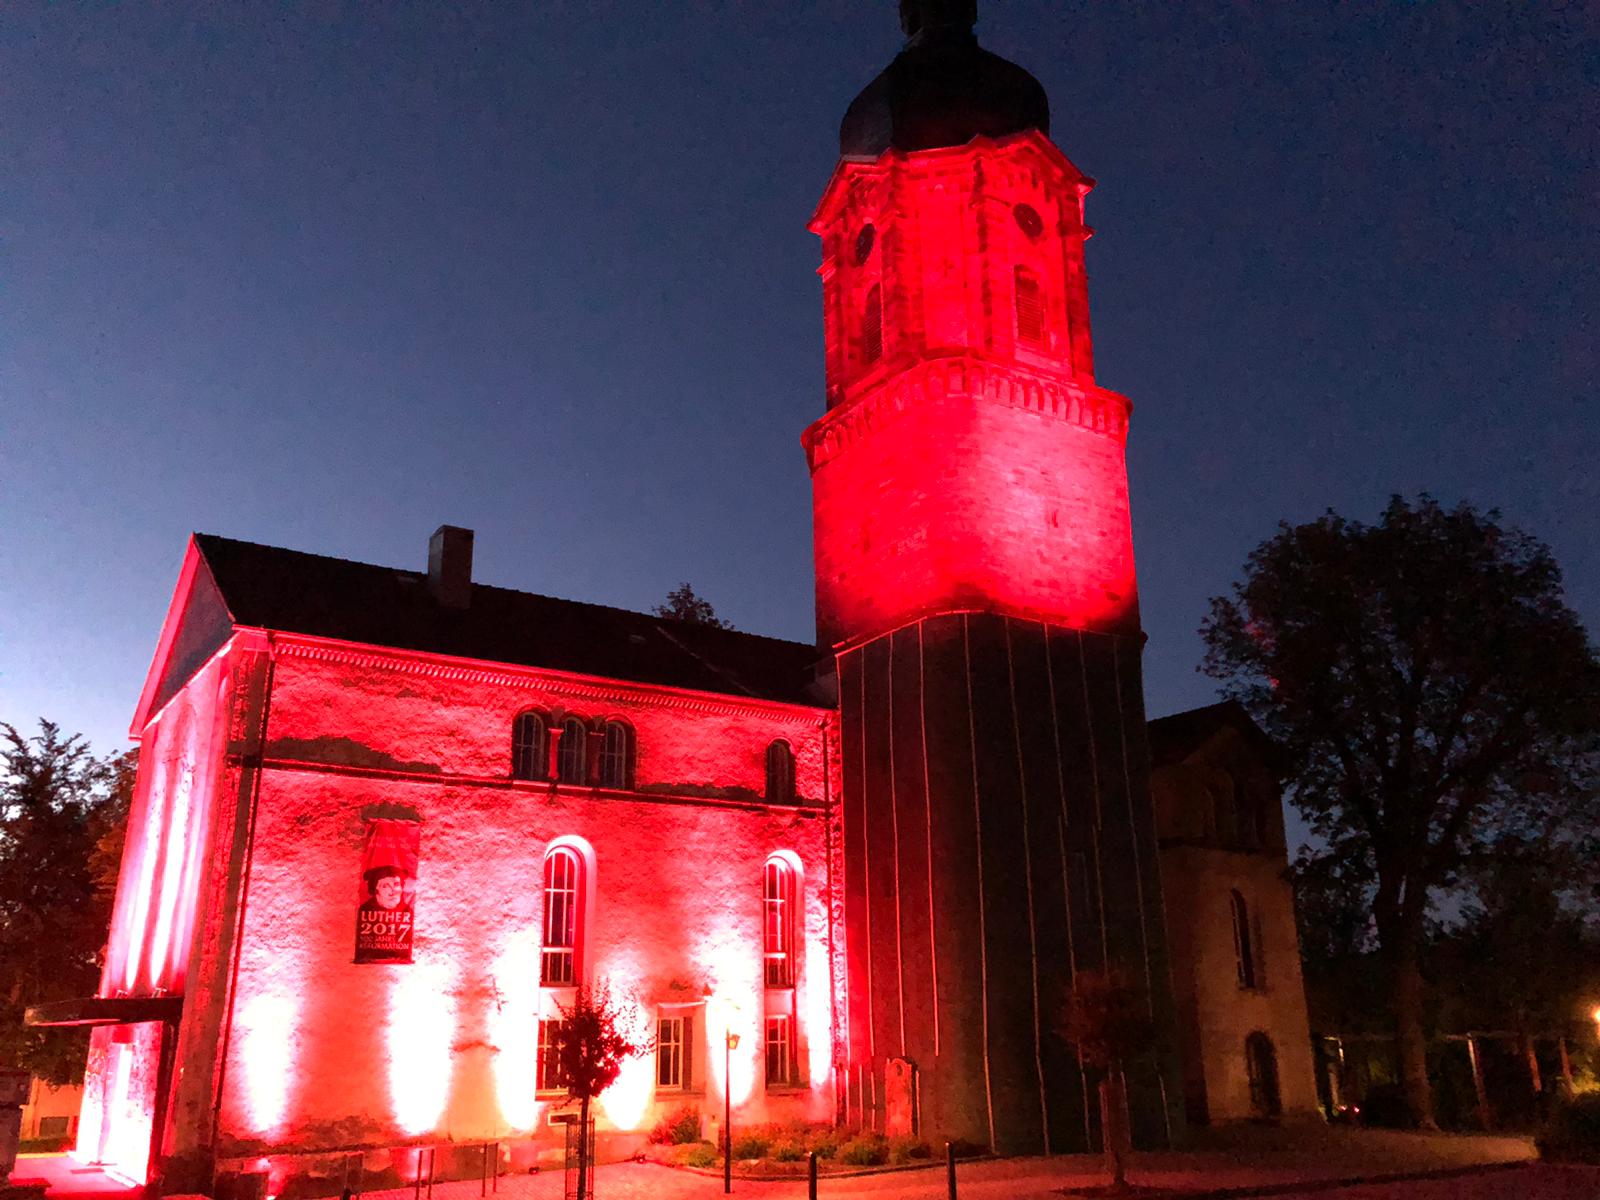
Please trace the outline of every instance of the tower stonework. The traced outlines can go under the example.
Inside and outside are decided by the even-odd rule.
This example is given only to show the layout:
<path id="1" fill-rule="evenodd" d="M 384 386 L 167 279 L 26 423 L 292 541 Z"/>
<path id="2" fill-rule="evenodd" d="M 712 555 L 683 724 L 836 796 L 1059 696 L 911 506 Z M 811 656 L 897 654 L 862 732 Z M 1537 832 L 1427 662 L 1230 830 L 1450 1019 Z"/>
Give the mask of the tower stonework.
<path id="1" fill-rule="evenodd" d="M 851 1118 L 890 1125 L 889 1081 L 911 1074 L 911 1121 L 921 1131 L 1013 1153 L 1093 1149 L 1099 1141 L 1094 1083 L 1057 1032 L 1074 971 L 1112 963 L 1143 987 L 1164 1048 L 1127 1072 L 1135 1136 L 1142 1145 L 1171 1144 L 1182 1120 L 1143 709 L 1140 630 L 1124 457 L 1130 403 L 1095 383 L 1084 258 L 1083 199 L 1093 185 L 1048 138 L 1048 103 L 1033 77 L 976 45 L 970 4 L 902 3 L 908 46 L 850 107 L 841 129 L 841 157 L 809 228 L 821 237 L 828 412 L 803 435 L 813 480 L 819 640 L 837 656 L 841 722 L 843 906 L 847 960 L 842 1079 Z"/>

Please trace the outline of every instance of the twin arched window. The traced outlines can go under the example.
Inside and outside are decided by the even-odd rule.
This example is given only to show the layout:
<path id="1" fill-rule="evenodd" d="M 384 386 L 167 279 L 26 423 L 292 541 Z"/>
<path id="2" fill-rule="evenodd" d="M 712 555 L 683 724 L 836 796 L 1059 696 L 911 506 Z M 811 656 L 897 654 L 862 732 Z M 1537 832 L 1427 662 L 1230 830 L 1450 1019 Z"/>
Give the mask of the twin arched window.
<path id="1" fill-rule="evenodd" d="M 1026 267 L 1018 266 L 1014 271 L 1016 327 L 1018 341 L 1040 347 L 1045 345 L 1045 313 L 1042 289 L 1037 276 Z"/>
<path id="2" fill-rule="evenodd" d="M 863 311 L 862 326 L 862 361 L 867 364 L 875 363 L 882 357 L 883 347 L 882 297 L 880 285 L 874 284 L 868 291 Z"/>
<path id="3" fill-rule="evenodd" d="M 541 950 L 541 984 L 548 986 L 570 986 L 577 983 L 585 886 L 583 861 L 578 852 L 569 846 L 559 845 L 548 851 L 544 866 L 544 913 Z"/>
<path id="4" fill-rule="evenodd" d="M 766 756 L 766 781 L 765 794 L 768 801 L 776 803 L 793 803 L 795 796 L 794 752 L 787 741 L 776 740 L 769 745 Z"/>
<path id="5" fill-rule="evenodd" d="M 615 789 L 631 789 L 633 785 L 633 734 L 631 728 L 622 722 L 613 720 L 605 723 L 602 732 L 600 751 L 599 776 L 600 786 Z"/>
<path id="6" fill-rule="evenodd" d="M 512 774 L 514 779 L 541 781 L 550 778 L 550 738 L 552 731 L 544 715 L 534 710 L 519 714 L 514 720 L 512 735 Z M 635 740 L 631 727 L 619 720 L 608 720 L 599 729 L 598 759 L 594 765 L 599 786 L 616 789 L 631 789 L 634 785 Z M 569 716 L 562 721 L 557 732 L 555 775 L 560 782 L 580 785 L 589 782 L 590 752 L 588 726 L 577 716 Z"/>
<path id="7" fill-rule="evenodd" d="M 548 732 L 544 717 L 539 713 L 530 711 L 519 714 L 513 722 L 513 778 L 521 780 L 544 780 L 549 772 L 548 752 Z"/>

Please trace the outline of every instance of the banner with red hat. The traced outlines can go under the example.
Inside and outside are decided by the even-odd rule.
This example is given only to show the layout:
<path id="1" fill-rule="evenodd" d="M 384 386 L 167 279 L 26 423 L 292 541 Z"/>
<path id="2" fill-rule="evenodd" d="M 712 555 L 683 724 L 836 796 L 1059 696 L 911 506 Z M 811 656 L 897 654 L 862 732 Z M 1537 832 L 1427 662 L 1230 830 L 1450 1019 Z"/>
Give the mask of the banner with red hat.
<path id="1" fill-rule="evenodd" d="M 366 822 L 359 885 L 355 963 L 411 963 L 412 957 L 413 916 L 416 887 L 420 825 L 418 821 L 380 818 Z"/>

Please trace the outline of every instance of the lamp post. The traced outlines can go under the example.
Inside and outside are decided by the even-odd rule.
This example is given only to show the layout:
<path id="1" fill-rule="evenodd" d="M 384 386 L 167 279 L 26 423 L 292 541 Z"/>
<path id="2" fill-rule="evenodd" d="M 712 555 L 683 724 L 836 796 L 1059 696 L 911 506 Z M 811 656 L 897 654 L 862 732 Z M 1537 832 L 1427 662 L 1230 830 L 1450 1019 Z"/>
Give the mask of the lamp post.
<path id="1" fill-rule="evenodd" d="M 723 1132 L 724 1136 L 724 1194 L 731 1193 L 731 1151 L 732 1147 L 731 1128 L 731 1052 L 738 1047 L 740 1038 L 738 1034 L 730 1030 L 725 1034 L 725 1057 L 724 1086 L 725 1108 Z"/>

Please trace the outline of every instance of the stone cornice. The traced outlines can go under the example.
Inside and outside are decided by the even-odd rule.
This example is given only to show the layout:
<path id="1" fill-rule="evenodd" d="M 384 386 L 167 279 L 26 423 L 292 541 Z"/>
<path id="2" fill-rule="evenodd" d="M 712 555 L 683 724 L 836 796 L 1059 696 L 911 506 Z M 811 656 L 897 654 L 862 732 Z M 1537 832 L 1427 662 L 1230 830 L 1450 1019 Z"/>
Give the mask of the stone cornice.
<path id="1" fill-rule="evenodd" d="M 832 411 L 808 428 L 801 437 L 812 472 L 855 442 L 886 425 L 912 407 L 949 396 L 964 396 L 1026 410 L 1126 443 L 1131 405 L 1125 397 L 1093 385 L 1085 386 L 1055 375 L 1012 363 L 999 364 L 968 356 L 930 358 L 899 372 Z"/>
<path id="2" fill-rule="evenodd" d="M 749 716 L 754 714 L 783 723 L 811 727 L 834 716 L 827 706 L 805 706 L 753 698 L 740 698 L 658 685 L 606 679 L 545 669 L 454 658 L 421 652 L 275 632 L 271 641 L 277 656 L 511 689 L 558 697 L 726 716 Z"/>
<path id="3" fill-rule="evenodd" d="M 707 796 L 680 790 L 619 789 L 548 781 L 519 780 L 506 776 L 353 765 L 269 755 L 262 760 L 262 769 L 414 784 L 424 786 L 495 790 L 536 799 L 577 799 L 645 804 L 689 805 L 791 814 L 797 817 L 823 816 L 826 804 L 808 797 L 781 804 L 756 796 Z"/>

